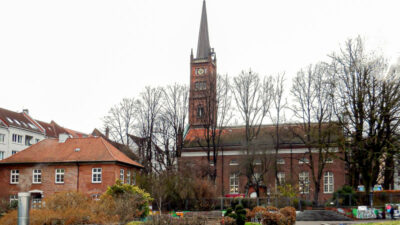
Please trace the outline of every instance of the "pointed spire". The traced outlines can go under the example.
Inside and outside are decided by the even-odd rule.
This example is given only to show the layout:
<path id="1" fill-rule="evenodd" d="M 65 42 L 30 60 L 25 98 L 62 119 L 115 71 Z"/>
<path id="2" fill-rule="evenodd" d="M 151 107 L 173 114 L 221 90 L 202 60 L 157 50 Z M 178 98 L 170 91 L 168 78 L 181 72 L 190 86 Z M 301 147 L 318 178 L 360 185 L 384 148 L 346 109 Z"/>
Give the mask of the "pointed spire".
<path id="1" fill-rule="evenodd" d="M 201 20 L 199 32 L 199 36 L 197 49 L 197 53 L 196 58 L 206 58 L 209 56 L 210 50 L 210 46 L 208 30 L 207 16 L 206 9 L 206 4 L 205 0 L 203 2 Z"/>

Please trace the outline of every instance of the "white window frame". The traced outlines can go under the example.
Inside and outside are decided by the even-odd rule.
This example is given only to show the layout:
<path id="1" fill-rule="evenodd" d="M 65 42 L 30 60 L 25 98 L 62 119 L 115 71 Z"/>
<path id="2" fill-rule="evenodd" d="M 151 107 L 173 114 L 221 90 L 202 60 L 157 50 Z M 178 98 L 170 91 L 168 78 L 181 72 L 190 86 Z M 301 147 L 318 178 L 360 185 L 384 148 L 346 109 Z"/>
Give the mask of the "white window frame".
<path id="1" fill-rule="evenodd" d="M 309 162 L 309 158 L 305 157 L 303 157 L 299 159 L 299 164 L 308 164 Z"/>
<path id="2" fill-rule="evenodd" d="M 4 159 L 5 152 L 4 151 L 0 151 L 0 160 Z"/>
<path id="3" fill-rule="evenodd" d="M 13 134 L 12 137 L 12 142 L 15 143 L 22 144 L 23 140 L 23 136 L 18 134 Z"/>
<path id="4" fill-rule="evenodd" d="M 10 196 L 10 204 L 12 204 L 12 202 L 17 201 L 18 203 L 18 195 L 17 194 L 13 194 L 11 195 Z"/>
<path id="5" fill-rule="evenodd" d="M 55 169 L 55 183 L 58 184 L 63 184 L 65 180 L 65 169 L 61 168 L 57 168 L 59 169 Z M 59 178 L 61 179 L 58 179 Z"/>
<path id="6" fill-rule="evenodd" d="M 239 174 L 236 172 L 230 174 L 230 179 L 229 177 L 230 182 L 229 187 L 231 195 L 232 194 L 238 194 L 239 192 Z"/>
<path id="7" fill-rule="evenodd" d="M 286 164 L 285 163 L 285 160 L 282 158 L 277 158 L 277 164 L 282 165 Z"/>
<path id="8" fill-rule="evenodd" d="M 333 163 L 333 158 L 329 157 L 325 160 L 325 163 Z"/>
<path id="9" fill-rule="evenodd" d="M 92 183 L 102 183 L 102 168 L 92 168 Z"/>
<path id="10" fill-rule="evenodd" d="M 122 183 L 124 183 L 124 179 L 125 173 L 124 169 L 120 169 L 120 179 Z"/>
<path id="11" fill-rule="evenodd" d="M 5 143 L 5 134 L 0 134 L 0 143 Z"/>
<path id="12" fill-rule="evenodd" d="M 329 171 L 328 171 L 324 173 L 324 193 L 329 194 L 334 192 L 334 176 L 333 172 Z"/>
<path id="13" fill-rule="evenodd" d="M 132 183 L 132 185 L 136 185 L 136 172 L 133 172 Z"/>
<path id="14" fill-rule="evenodd" d="M 285 172 L 278 172 L 277 175 L 278 180 L 280 185 L 285 184 L 286 182 Z"/>
<path id="15" fill-rule="evenodd" d="M 308 194 L 309 192 L 309 184 L 310 186 L 309 177 L 309 172 L 307 171 L 303 171 L 299 173 L 299 190 L 301 194 Z"/>
<path id="16" fill-rule="evenodd" d="M 18 184 L 19 182 L 19 170 L 17 169 L 13 170 L 11 170 L 10 173 L 10 184 Z"/>
<path id="17" fill-rule="evenodd" d="M 129 170 L 127 170 L 127 184 L 129 184 L 130 186 L 131 182 L 131 171 Z"/>
<path id="18" fill-rule="evenodd" d="M 33 175 L 32 179 L 32 183 L 34 184 L 38 184 L 42 183 L 42 173 L 41 169 L 33 169 L 32 174 Z"/>
<path id="19" fill-rule="evenodd" d="M 12 150 L 12 155 L 16 154 L 18 151 L 14 150 Z"/>
<path id="20" fill-rule="evenodd" d="M 239 165 L 239 162 L 238 164 L 237 159 L 232 159 L 229 163 L 230 166 L 235 166 Z"/>

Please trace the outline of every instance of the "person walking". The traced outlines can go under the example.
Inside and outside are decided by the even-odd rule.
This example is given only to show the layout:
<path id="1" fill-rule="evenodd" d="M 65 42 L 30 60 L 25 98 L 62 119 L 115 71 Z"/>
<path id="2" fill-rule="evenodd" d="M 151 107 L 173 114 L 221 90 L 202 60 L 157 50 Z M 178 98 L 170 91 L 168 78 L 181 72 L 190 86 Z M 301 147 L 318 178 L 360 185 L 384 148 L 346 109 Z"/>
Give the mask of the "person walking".
<path id="1" fill-rule="evenodd" d="M 392 204 L 390 210 L 391 219 L 394 220 L 395 219 L 394 216 L 394 207 Z"/>

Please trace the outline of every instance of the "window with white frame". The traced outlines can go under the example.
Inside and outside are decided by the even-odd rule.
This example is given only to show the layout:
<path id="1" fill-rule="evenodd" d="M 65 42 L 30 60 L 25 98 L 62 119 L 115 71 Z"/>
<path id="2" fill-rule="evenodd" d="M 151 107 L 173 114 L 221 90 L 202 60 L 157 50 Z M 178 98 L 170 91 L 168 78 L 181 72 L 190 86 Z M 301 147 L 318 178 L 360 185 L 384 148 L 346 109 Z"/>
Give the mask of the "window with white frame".
<path id="1" fill-rule="evenodd" d="M 5 152 L 4 151 L 0 151 L 0 160 L 4 159 L 4 156 Z"/>
<path id="2" fill-rule="evenodd" d="M 255 159 L 254 161 L 254 165 L 261 165 L 262 163 L 263 162 L 259 159 Z"/>
<path id="3" fill-rule="evenodd" d="M 19 170 L 11 170 L 10 179 L 10 183 L 13 184 L 18 184 L 19 182 Z"/>
<path id="4" fill-rule="evenodd" d="M 12 141 L 13 143 L 17 143 L 22 144 L 22 139 L 23 139 L 22 135 L 14 134 L 12 136 Z"/>
<path id="5" fill-rule="evenodd" d="M 239 192 L 239 173 L 235 172 L 236 173 L 231 173 L 230 178 L 230 193 L 233 194 L 238 194 Z"/>
<path id="6" fill-rule="evenodd" d="M 260 177 L 261 179 L 261 174 L 259 173 L 254 173 L 252 177 L 252 181 L 255 183 L 259 183 L 261 181 Z"/>
<path id="7" fill-rule="evenodd" d="M 309 193 L 309 172 L 305 171 L 303 171 L 299 173 L 299 190 L 301 194 L 305 194 Z"/>
<path id="8" fill-rule="evenodd" d="M 124 182 L 124 169 L 120 169 L 120 179 L 123 184 Z"/>
<path id="9" fill-rule="evenodd" d="M 34 184 L 38 184 L 41 183 L 42 179 L 41 169 L 34 169 L 33 172 L 33 177 L 32 181 Z"/>
<path id="10" fill-rule="evenodd" d="M 277 158 L 277 164 L 285 164 L 285 160 L 282 158 Z"/>
<path id="11" fill-rule="evenodd" d="M 301 158 L 299 160 L 299 164 L 302 164 L 309 163 L 309 159 L 306 157 Z"/>
<path id="12" fill-rule="evenodd" d="M 329 157 L 328 157 L 325 162 L 326 163 L 333 163 L 333 158 Z"/>
<path id="13" fill-rule="evenodd" d="M 4 143 L 5 141 L 5 135 L 4 134 L 0 134 L 0 143 Z"/>
<path id="14" fill-rule="evenodd" d="M 92 168 L 92 183 L 101 183 L 102 181 L 102 168 Z"/>
<path id="15" fill-rule="evenodd" d="M 329 171 L 324 173 L 324 193 L 333 193 L 334 191 L 334 181 L 333 172 L 332 172 Z"/>
<path id="16" fill-rule="evenodd" d="M 64 183 L 64 181 L 65 169 L 56 169 L 55 174 L 55 183 Z"/>
<path id="17" fill-rule="evenodd" d="M 12 194 L 14 195 L 10 195 L 10 204 L 13 204 L 13 202 L 18 202 L 18 195 L 16 194 Z"/>
<path id="18" fill-rule="evenodd" d="M 239 165 L 238 161 L 236 159 L 232 159 L 229 164 L 229 165 L 234 166 Z"/>
<path id="19" fill-rule="evenodd" d="M 136 185 L 136 174 L 137 173 L 133 172 L 132 183 L 132 185 Z"/>
<path id="20" fill-rule="evenodd" d="M 285 173 L 283 172 L 278 172 L 277 175 L 280 186 L 281 185 L 285 183 Z"/>
<path id="21" fill-rule="evenodd" d="M 131 184 L 131 171 L 129 170 L 127 170 L 127 183 L 130 184 Z"/>

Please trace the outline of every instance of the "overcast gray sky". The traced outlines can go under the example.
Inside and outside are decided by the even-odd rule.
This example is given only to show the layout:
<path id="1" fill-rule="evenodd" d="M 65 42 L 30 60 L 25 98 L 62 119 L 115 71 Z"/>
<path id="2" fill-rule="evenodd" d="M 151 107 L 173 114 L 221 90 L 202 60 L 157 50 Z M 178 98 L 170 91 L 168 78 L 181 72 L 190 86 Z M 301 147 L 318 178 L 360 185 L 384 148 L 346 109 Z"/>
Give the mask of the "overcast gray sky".
<path id="1" fill-rule="evenodd" d="M 95 127 L 102 128 L 101 119 L 112 105 L 116 104 L 124 97 L 135 97 L 147 85 L 156 86 L 177 83 L 189 84 L 189 64 L 190 48 L 196 49 L 202 0 L 119 0 L 115 1 L 93 0 L 71 0 L 65 1 L 45 0 L 2 0 L 0 6 L 0 107 L 16 111 L 28 108 L 34 118 L 46 121 L 54 120 L 64 127 L 90 133 Z M 287 1 L 255 0 L 240 1 L 232 0 L 207 0 L 207 6 L 210 40 L 217 54 L 219 73 L 236 76 L 241 70 L 251 68 L 261 75 L 272 74 L 285 71 L 289 80 L 301 67 L 326 59 L 327 54 L 337 49 L 346 39 L 360 34 L 364 37 L 369 48 L 377 50 L 392 58 L 400 49 L 399 13 L 400 1 L 336 0 L 332 1 L 318 0 Z"/>

